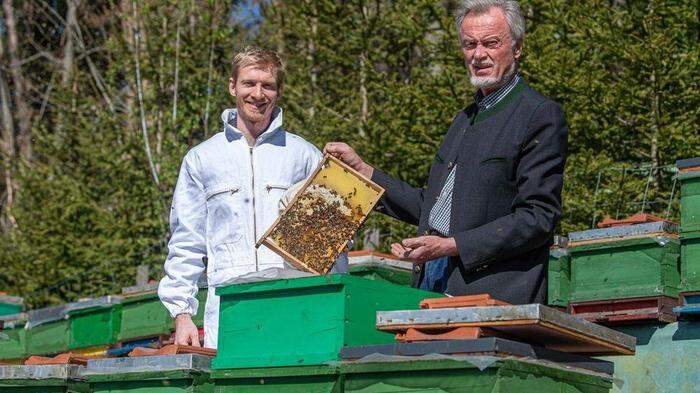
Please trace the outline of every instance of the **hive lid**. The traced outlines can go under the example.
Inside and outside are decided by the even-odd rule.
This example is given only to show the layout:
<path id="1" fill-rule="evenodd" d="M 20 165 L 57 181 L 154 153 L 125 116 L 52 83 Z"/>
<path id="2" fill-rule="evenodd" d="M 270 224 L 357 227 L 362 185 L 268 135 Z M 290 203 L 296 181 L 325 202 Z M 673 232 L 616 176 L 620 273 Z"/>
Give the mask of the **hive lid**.
<path id="1" fill-rule="evenodd" d="M 553 239 L 553 243 L 551 247 L 552 248 L 564 248 L 568 246 L 569 240 L 567 237 L 559 235 L 555 235 Z"/>
<path id="2" fill-rule="evenodd" d="M 348 253 L 348 260 L 349 266 L 388 267 L 408 271 L 412 271 L 413 267 L 413 263 L 400 260 L 392 255 L 366 250 L 361 250 L 359 251 L 352 251 Z"/>
<path id="3" fill-rule="evenodd" d="M 69 314 L 73 312 L 90 309 L 108 307 L 122 302 L 122 298 L 119 296 L 110 295 L 96 298 L 81 300 L 82 301 L 68 303 L 65 307 L 65 312 Z"/>
<path id="4" fill-rule="evenodd" d="M 26 327 L 28 329 L 47 323 L 60 320 L 67 318 L 66 305 L 60 305 L 56 306 L 32 310 L 27 311 L 28 320 Z"/>
<path id="5" fill-rule="evenodd" d="M 400 331 L 410 328 L 425 330 L 455 327 L 483 327 L 515 337 L 526 338 L 529 342 L 559 351 L 575 353 L 597 353 L 634 354 L 636 338 L 605 327 L 589 322 L 540 304 L 522 305 L 454 308 L 392 311 L 378 311 L 376 317 L 377 329 L 385 331 Z"/>
<path id="6" fill-rule="evenodd" d="M 682 159 L 676 161 L 676 166 L 679 170 L 683 171 L 682 170 L 691 168 L 698 167 L 698 170 L 700 170 L 700 157 L 696 157 L 692 158 Z"/>
<path id="7" fill-rule="evenodd" d="M 179 354 L 173 355 L 134 357 L 95 359 L 89 360 L 86 368 L 82 371 L 82 375 L 115 374 L 129 373 L 146 371 L 151 372 L 174 371 L 198 371 L 207 372 L 210 370 L 212 357 L 208 356 L 192 354 Z"/>
<path id="8" fill-rule="evenodd" d="M 0 303 L 7 304 L 13 304 L 22 305 L 24 304 L 24 300 L 22 297 L 6 295 L 0 295 Z"/>
<path id="9" fill-rule="evenodd" d="M 585 231 L 573 232 L 569 234 L 569 246 L 573 246 L 576 243 L 605 239 L 619 239 L 659 235 L 667 235 L 676 236 L 678 233 L 678 225 L 665 221 L 654 222 L 605 228 L 587 230 Z"/>
<path id="10" fill-rule="evenodd" d="M 15 379 L 22 380 L 66 379 L 74 379 L 80 377 L 80 370 L 84 368 L 78 365 L 70 364 L 64 364 L 60 365 L 20 365 L 0 366 L 0 380 L 11 380 Z"/>

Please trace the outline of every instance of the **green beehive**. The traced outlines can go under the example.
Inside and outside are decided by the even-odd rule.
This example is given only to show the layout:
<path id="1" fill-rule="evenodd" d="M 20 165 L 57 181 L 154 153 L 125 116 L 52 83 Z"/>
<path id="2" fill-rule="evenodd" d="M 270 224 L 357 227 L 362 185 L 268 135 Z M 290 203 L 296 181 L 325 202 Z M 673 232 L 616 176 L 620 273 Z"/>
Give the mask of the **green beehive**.
<path id="1" fill-rule="evenodd" d="M 700 291 L 700 231 L 694 232 L 682 233 L 681 238 L 681 291 L 686 292 L 695 292 Z"/>
<path id="2" fill-rule="evenodd" d="M 120 330 L 121 318 L 121 298 L 113 296 L 107 296 L 74 303 L 69 303 L 66 308 L 66 312 L 69 318 L 70 334 L 69 349 L 73 349 L 115 344 Z"/>
<path id="3" fill-rule="evenodd" d="M 174 330 L 173 320 L 168 311 L 159 299 L 157 292 L 158 284 L 150 284 L 146 285 L 122 288 L 122 314 L 121 327 L 118 336 L 118 341 L 124 341 L 169 334 Z M 206 280 L 200 280 L 197 298 L 200 305 L 198 312 L 193 318 L 193 322 L 198 326 L 202 326 L 207 293 Z"/>
<path id="4" fill-rule="evenodd" d="M 89 386 L 81 381 L 80 375 L 81 366 L 73 365 L 45 365 L 23 366 L 0 366 L 0 391 L 10 393 L 86 393 L 90 392 Z"/>
<path id="5" fill-rule="evenodd" d="M 211 374 L 211 379 L 215 386 L 215 393 L 293 393 L 302 392 L 325 393 L 343 393 L 343 385 L 339 367 L 331 365 L 320 365 L 318 366 L 295 366 L 264 368 L 213 370 Z"/>
<path id="6" fill-rule="evenodd" d="M 323 366 L 268 368 L 229 370 L 213 370 L 211 376 L 217 393 L 241 392 L 270 393 L 310 392 L 319 393 L 389 393 L 409 392 L 492 393 L 497 392 L 520 393 L 538 392 L 543 393 L 608 393 L 613 385 L 610 377 L 577 369 L 567 369 L 531 361 L 507 360 L 485 356 L 468 356 L 454 357 L 443 355 L 441 359 L 409 360 L 377 362 L 345 363 Z"/>
<path id="7" fill-rule="evenodd" d="M 547 281 L 548 285 L 548 305 L 562 307 L 568 306 L 570 294 L 570 258 L 568 250 L 566 248 L 568 241 L 567 237 L 555 236 L 554 244 L 550 250 L 548 265 Z"/>
<path id="8" fill-rule="evenodd" d="M 663 295 L 673 297 L 678 297 L 680 281 L 680 272 L 679 263 L 680 245 L 677 238 L 661 236 L 649 236 L 607 241 L 581 245 L 570 244 L 569 250 L 571 258 L 571 291 L 570 302 L 578 302 L 656 296 Z"/>
<path id="9" fill-rule="evenodd" d="M 559 393 L 563 392 L 580 393 L 608 393 L 612 387 L 612 378 L 598 374 L 548 365 L 533 361 L 501 360 L 497 358 L 475 356 L 449 359 L 440 359 L 348 364 L 343 364 L 341 373 L 344 377 L 344 392 L 351 393 L 449 392 L 480 393 L 506 392 L 511 393 Z"/>
<path id="10" fill-rule="evenodd" d="M 407 287 L 411 287 L 412 281 L 412 264 L 408 262 L 404 262 L 387 255 L 372 253 L 354 256 L 351 253 L 349 260 L 349 267 L 348 272 L 353 276 L 374 280 L 380 280 Z"/>
<path id="11" fill-rule="evenodd" d="M 200 287 L 196 297 L 199 303 L 198 311 L 196 315 L 192 319 L 195 325 L 199 327 L 203 326 L 205 306 L 208 292 L 208 289 Z"/>
<path id="12" fill-rule="evenodd" d="M 26 322 L 26 314 L 16 314 L 0 317 L 0 321 L 2 321 L 2 327 L 0 330 L 0 359 L 4 360 L 13 359 L 19 359 L 24 357 L 26 353 L 25 342 L 25 331 L 24 327 Z"/>
<path id="13" fill-rule="evenodd" d="M 700 168 L 700 158 L 693 158 L 695 159 L 679 160 L 676 165 L 681 172 L 678 176 L 681 186 L 681 198 L 680 202 L 681 218 L 681 232 L 685 233 L 689 232 L 700 231 L 700 170 L 690 170 Z"/>
<path id="14" fill-rule="evenodd" d="M 169 334 L 173 327 L 173 322 L 171 316 L 158 297 L 157 293 L 153 292 L 142 293 L 124 297 L 122 301 L 122 308 L 121 325 L 118 337 L 118 341 L 126 341 L 141 338 Z"/>
<path id="15" fill-rule="evenodd" d="M 43 355 L 61 353 L 69 350 L 70 332 L 70 326 L 66 311 L 66 305 L 61 306 L 32 310 L 28 312 L 28 319 L 25 336 L 26 348 L 27 355 Z"/>
<path id="16" fill-rule="evenodd" d="M 208 393 L 213 392 L 213 387 L 209 380 L 209 369 L 212 357 L 188 354 L 176 355 L 102 359 L 90 360 L 82 375 L 88 382 L 92 393 L 115 393 L 119 392 L 142 393 L 175 393 L 179 392 L 196 393 Z"/>
<path id="17" fill-rule="evenodd" d="M 254 282 L 223 287 L 216 290 L 220 298 L 218 345 L 218 354 L 213 363 L 215 369 L 321 364 L 339 359 L 339 350 L 344 346 L 387 343 L 394 342 L 394 335 L 375 330 L 376 310 L 417 309 L 421 299 L 443 295 L 400 286 L 385 282 L 346 275 L 329 275 L 290 279 Z"/>
<path id="18" fill-rule="evenodd" d="M 0 316 L 17 314 L 22 312 L 23 307 L 24 303 L 23 298 L 14 296 L 0 295 Z"/>

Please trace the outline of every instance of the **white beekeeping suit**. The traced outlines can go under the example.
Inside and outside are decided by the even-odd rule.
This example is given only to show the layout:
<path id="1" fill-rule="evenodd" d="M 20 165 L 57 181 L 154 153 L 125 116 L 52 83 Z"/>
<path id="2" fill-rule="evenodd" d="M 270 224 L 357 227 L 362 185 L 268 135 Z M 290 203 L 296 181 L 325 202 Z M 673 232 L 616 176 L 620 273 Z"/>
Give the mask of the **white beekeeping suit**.
<path id="1" fill-rule="evenodd" d="M 159 285 L 159 295 L 163 303 L 173 317 L 183 313 L 196 314 L 199 306 L 196 296 L 198 290 L 197 282 L 206 267 L 209 288 L 204 316 L 205 347 L 216 348 L 217 342 L 219 298 L 214 293 L 214 288 L 236 277 L 273 267 L 284 268 L 284 260 L 266 247 L 255 248 L 256 241 L 273 223 L 279 215 L 279 202 L 289 187 L 306 179 L 321 161 L 322 156 L 318 149 L 301 138 L 282 129 L 282 111 L 277 107 L 269 128 L 256 139 L 255 145 L 250 147 L 242 133 L 236 127 L 236 109 L 225 110 L 222 115 L 224 126 L 222 131 L 190 150 L 183 160 L 173 198 L 170 222 L 172 235 L 168 247 L 168 256 L 164 266 L 165 274 Z"/>

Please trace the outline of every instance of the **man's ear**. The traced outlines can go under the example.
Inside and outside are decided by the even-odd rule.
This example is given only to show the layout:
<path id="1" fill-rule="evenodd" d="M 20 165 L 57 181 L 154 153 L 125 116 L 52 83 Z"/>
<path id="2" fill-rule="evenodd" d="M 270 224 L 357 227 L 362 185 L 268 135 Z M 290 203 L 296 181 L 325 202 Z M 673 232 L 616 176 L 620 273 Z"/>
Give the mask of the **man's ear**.
<path id="1" fill-rule="evenodd" d="M 229 85 L 228 87 L 230 95 L 234 97 L 236 96 L 236 92 L 235 88 L 236 84 L 236 81 L 233 77 L 229 78 Z"/>
<path id="2" fill-rule="evenodd" d="M 514 57 L 516 60 L 519 59 L 522 53 L 522 49 L 523 43 L 521 40 L 519 43 L 517 43 L 514 49 Z"/>

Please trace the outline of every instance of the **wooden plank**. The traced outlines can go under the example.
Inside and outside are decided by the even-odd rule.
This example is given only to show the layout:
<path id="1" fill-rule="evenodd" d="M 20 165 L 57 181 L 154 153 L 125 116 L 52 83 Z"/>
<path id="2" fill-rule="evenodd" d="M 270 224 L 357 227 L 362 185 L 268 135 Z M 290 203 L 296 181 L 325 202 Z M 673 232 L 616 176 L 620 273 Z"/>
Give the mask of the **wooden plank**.
<path id="1" fill-rule="evenodd" d="M 674 306 L 678 306 L 678 299 L 666 296 L 655 296 L 651 297 L 644 297 L 573 303 L 569 305 L 569 313 L 583 319 L 593 322 L 603 324 L 621 324 L 642 321 L 646 321 L 675 322 L 676 318 L 672 311 Z"/>
<path id="2" fill-rule="evenodd" d="M 512 320 L 510 321 L 498 321 L 476 322 L 456 322 L 444 323 L 424 324 L 422 323 L 418 325 L 410 324 L 401 324 L 386 326 L 377 326 L 377 330 L 392 332 L 397 332 L 404 331 L 411 328 L 419 328 L 426 331 L 433 330 L 441 330 L 454 327 L 497 327 L 523 325 L 532 325 L 537 324 L 537 320 Z"/>
<path id="3" fill-rule="evenodd" d="M 563 334 L 580 340 L 589 344 L 593 343 L 599 346 L 617 351 L 623 354 L 633 355 L 634 351 L 626 348 L 622 346 L 616 345 L 611 342 L 607 342 L 594 337 L 577 332 L 572 331 L 550 323 L 545 321 L 539 321 L 538 324 L 549 329 L 557 331 Z M 585 350 L 585 352 L 591 352 L 583 347 L 580 348 Z M 553 347 L 549 347 L 553 349 Z"/>

